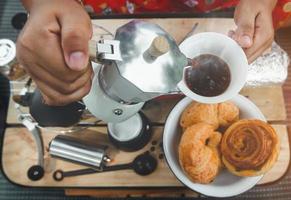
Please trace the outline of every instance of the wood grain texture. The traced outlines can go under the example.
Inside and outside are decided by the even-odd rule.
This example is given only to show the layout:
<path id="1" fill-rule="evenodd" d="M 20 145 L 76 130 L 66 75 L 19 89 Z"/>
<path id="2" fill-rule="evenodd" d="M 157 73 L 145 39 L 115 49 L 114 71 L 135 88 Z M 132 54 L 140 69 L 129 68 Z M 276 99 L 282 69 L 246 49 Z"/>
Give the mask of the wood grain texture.
<path id="1" fill-rule="evenodd" d="M 280 153 L 277 161 L 271 170 L 266 173 L 264 177 L 260 180 L 259 184 L 262 184 L 271 183 L 279 179 L 284 175 L 287 170 L 289 166 L 290 158 L 290 150 L 289 146 L 288 137 L 287 127 L 284 125 L 273 125 L 279 137 L 281 142 Z"/>
<path id="2" fill-rule="evenodd" d="M 153 174 L 144 177 L 137 175 L 131 170 L 124 170 L 120 172 L 110 172 L 80 176 L 70 178 L 66 178 L 60 182 L 54 181 L 52 177 L 52 171 L 59 169 L 66 171 L 83 168 L 86 168 L 79 165 L 64 161 L 55 159 L 47 156 L 47 165 L 49 166 L 50 172 L 46 173 L 44 178 L 39 181 L 33 182 L 27 178 L 26 173 L 29 167 L 37 161 L 36 147 L 32 135 L 24 128 L 8 128 L 5 133 L 2 163 L 4 172 L 10 180 L 22 185 L 35 186 L 58 187 L 151 187 L 164 186 L 168 187 L 177 186 L 181 186 L 181 184 L 170 171 L 164 159 L 159 160 L 158 168 Z M 157 159 L 162 152 L 162 148 L 158 145 L 162 142 L 162 135 L 163 127 L 153 128 L 153 140 L 157 142 L 157 144 L 153 146 L 151 142 L 142 150 L 135 152 L 129 153 L 110 148 L 113 151 L 107 152 L 113 159 L 112 165 L 131 162 L 137 155 L 146 151 L 150 151 L 151 147 L 156 148 L 152 153 Z M 106 134 L 107 130 L 103 127 L 91 128 L 74 134 L 74 136 L 85 139 L 94 143 L 99 143 L 110 145 Z M 43 138 L 46 150 L 48 147 L 48 143 L 58 134 L 50 131 L 42 131 Z"/>
<path id="3" fill-rule="evenodd" d="M 287 115 L 288 128 L 290 128 L 291 126 L 291 67 L 289 64 L 288 71 L 288 76 L 286 81 L 283 86 L 284 97 L 286 105 Z M 289 57 L 291 57 L 291 27 L 283 29 L 282 29 L 276 32 L 276 40 L 281 47 L 288 53 Z"/>
<path id="4" fill-rule="evenodd" d="M 254 103 L 258 106 L 266 118 L 269 122 L 275 121 L 276 122 L 285 122 L 287 117 L 286 114 L 285 103 L 284 101 L 282 87 L 280 86 L 267 86 L 269 87 L 248 88 L 244 88 L 240 93 L 247 97 Z"/>

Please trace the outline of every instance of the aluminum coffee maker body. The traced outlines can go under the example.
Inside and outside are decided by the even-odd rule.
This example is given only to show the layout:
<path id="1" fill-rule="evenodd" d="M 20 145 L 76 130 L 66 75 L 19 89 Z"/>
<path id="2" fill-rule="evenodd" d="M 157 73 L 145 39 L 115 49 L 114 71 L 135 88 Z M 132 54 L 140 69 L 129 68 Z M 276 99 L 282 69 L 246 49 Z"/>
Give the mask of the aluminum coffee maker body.
<path id="1" fill-rule="evenodd" d="M 177 85 L 181 80 L 183 75 L 183 70 L 187 63 L 187 59 L 185 55 L 181 53 L 178 46 L 173 38 L 169 34 L 156 24 L 138 20 L 134 20 L 117 29 L 113 42 L 105 41 L 101 45 L 97 43 L 97 59 L 100 63 L 95 65 L 95 75 L 90 93 L 84 98 L 84 102 L 91 113 L 107 122 L 118 122 L 123 121 L 134 115 L 142 106 L 145 102 L 159 96 L 171 94 L 175 94 L 179 92 Z M 103 97 L 106 102 L 101 102 Z M 106 45 L 112 48 L 103 47 Z M 102 105 L 102 111 L 99 109 Z"/>

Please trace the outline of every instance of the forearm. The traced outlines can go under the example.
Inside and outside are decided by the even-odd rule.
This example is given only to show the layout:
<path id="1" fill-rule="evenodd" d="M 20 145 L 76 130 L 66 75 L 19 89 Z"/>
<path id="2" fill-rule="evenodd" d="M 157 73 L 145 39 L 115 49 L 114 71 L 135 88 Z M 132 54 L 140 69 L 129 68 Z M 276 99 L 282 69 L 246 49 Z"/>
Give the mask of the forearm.
<path id="1" fill-rule="evenodd" d="M 30 12 L 31 8 L 37 4 L 43 1 L 51 1 L 49 0 L 21 0 L 22 3 L 25 9 L 29 12 Z M 73 0 L 77 3 L 83 5 L 83 1 L 81 0 Z"/>

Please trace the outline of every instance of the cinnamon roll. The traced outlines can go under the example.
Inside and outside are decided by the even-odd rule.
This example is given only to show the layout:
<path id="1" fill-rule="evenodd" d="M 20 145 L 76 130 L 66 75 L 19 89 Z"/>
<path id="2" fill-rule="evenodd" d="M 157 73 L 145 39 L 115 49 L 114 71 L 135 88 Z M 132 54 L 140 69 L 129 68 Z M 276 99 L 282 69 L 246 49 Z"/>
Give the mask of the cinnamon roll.
<path id="1" fill-rule="evenodd" d="M 231 125 L 223 135 L 221 143 L 221 148 L 222 160 L 227 169 L 232 173 L 239 176 L 255 176 L 263 174 L 270 170 L 276 161 L 279 153 L 280 144 L 279 139 L 274 129 L 268 124 L 260 120 L 251 120 L 245 119 L 237 122 Z"/>

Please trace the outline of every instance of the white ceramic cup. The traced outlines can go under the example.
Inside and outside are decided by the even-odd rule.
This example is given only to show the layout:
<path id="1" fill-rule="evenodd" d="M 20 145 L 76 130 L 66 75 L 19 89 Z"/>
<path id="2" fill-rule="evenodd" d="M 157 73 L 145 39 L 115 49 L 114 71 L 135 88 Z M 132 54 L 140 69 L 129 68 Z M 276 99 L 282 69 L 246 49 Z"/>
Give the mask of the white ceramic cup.
<path id="1" fill-rule="evenodd" d="M 186 57 L 192 59 L 200 55 L 205 54 L 210 54 L 218 56 L 228 64 L 230 71 L 231 78 L 230 83 L 227 89 L 221 94 L 217 96 L 209 97 L 203 96 L 195 93 L 190 90 L 187 85 L 185 81 L 185 70 L 184 68 L 183 76 L 182 80 L 178 83 L 178 87 L 180 91 L 190 98 L 198 102 L 205 103 L 218 103 L 226 101 L 232 98 L 238 94 L 243 87 L 246 81 L 247 76 L 248 64 L 247 58 L 243 50 L 234 40 L 223 34 L 212 32 L 205 32 L 203 33 L 199 33 L 189 37 L 180 44 L 179 47 L 182 53 L 186 55 Z"/>

